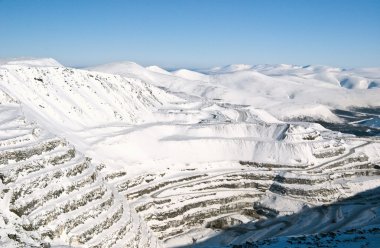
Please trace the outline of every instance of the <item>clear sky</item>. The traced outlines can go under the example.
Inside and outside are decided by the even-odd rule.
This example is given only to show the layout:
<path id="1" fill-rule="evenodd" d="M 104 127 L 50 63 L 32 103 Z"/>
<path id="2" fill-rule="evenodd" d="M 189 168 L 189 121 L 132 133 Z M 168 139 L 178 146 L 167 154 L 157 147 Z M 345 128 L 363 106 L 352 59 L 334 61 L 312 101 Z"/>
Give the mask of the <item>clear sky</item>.
<path id="1" fill-rule="evenodd" d="M 155 64 L 168 68 L 176 68 L 180 67 L 197 68 L 237 63 L 256 64 L 266 63 L 315 64 L 321 64 L 344 67 L 357 67 L 380 66 L 380 0 L 123 0 L 0 0 L 0 57 L 52 57 L 69 66 L 86 66 L 122 60 L 134 61 L 143 65 Z"/>

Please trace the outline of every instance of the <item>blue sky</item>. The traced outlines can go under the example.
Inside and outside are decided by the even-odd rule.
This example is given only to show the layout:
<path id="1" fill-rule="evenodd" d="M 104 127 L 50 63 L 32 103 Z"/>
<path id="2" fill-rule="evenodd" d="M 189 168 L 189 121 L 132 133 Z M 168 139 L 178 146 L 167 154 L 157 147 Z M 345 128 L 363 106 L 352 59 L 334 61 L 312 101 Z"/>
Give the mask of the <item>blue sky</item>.
<path id="1" fill-rule="evenodd" d="M 168 68 L 198 68 L 237 63 L 256 64 L 268 63 L 313 64 L 321 64 L 344 67 L 357 67 L 380 66 L 380 0 L 180 0 L 13 0 L 0 0 L 0 57 L 52 57 L 69 66 L 86 66 L 122 60 L 134 61 L 143 65 L 155 64 Z"/>

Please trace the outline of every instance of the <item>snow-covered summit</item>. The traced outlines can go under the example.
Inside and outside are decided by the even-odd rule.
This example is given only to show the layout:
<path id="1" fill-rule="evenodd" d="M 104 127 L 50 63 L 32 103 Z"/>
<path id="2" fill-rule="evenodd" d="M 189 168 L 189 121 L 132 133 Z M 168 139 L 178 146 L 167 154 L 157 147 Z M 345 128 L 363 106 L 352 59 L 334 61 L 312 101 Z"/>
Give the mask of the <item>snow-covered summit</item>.
<path id="1" fill-rule="evenodd" d="M 227 73 L 235 72 L 240 71 L 248 70 L 252 68 L 253 67 L 252 65 L 244 64 L 233 64 L 229 65 L 220 67 L 214 67 L 210 69 L 203 70 L 203 72 L 210 74 Z"/>
<path id="2" fill-rule="evenodd" d="M 143 74 L 147 69 L 140 65 L 134 62 L 128 61 L 124 61 L 120 62 L 108 63 L 106 64 L 87 68 L 88 70 L 95 71 L 99 71 L 107 73 L 123 75 L 124 76 L 130 74 L 139 73 Z"/>
<path id="3" fill-rule="evenodd" d="M 63 67 L 63 65 L 59 63 L 59 62 L 52 58 L 16 58 L 12 59 L 6 59 L 4 60 L 0 59 L 0 66 L 3 65 L 15 65 L 19 66 L 38 67 Z"/>
<path id="4" fill-rule="evenodd" d="M 151 71 L 154 72 L 163 74 L 167 75 L 171 75 L 172 74 L 168 71 L 158 66 L 154 65 L 155 66 L 150 66 L 146 67 L 146 69 Z"/>
<path id="5" fill-rule="evenodd" d="M 209 80 L 209 76 L 198 72 L 185 69 L 180 69 L 172 72 L 172 74 L 178 77 L 183 78 L 189 80 L 195 80 L 207 82 Z"/>

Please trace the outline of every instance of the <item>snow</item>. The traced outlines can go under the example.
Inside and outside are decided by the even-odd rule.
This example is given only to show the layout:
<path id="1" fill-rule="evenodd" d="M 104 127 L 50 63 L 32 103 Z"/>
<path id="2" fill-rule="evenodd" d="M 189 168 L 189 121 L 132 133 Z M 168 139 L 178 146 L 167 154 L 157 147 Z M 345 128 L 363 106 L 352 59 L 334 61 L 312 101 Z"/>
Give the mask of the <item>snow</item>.
<path id="1" fill-rule="evenodd" d="M 202 81 L 206 82 L 210 79 L 209 78 L 207 75 L 197 72 L 185 69 L 178 69 L 180 70 L 172 71 L 172 75 L 185 79 L 197 81 Z"/>
<path id="2" fill-rule="evenodd" d="M 170 75 L 161 73 L 156 70 L 148 70 L 133 63 L 116 63 L 88 68 L 92 70 L 99 71 L 130 77 L 135 77 L 160 87 L 164 87 L 173 92 L 182 92 L 189 95 L 214 99 L 219 99 L 225 102 L 250 105 L 256 108 L 263 109 L 279 120 L 299 119 L 322 120 L 330 122 L 340 122 L 339 118 L 329 110 L 336 108 L 345 109 L 352 107 L 367 107 L 380 106 L 378 95 L 380 94 L 379 81 L 380 68 L 360 69 L 345 69 L 323 66 L 302 66 L 279 64 L 281 65 L 233 65 L 195 71 L 180 69 L 175 71 Z"/>
<path id="3" fill-rule="evenodd" d="M 200 70 L 202 71 L 209 74 L 214 74 L 227 73 L 241 71 L 248 70 L 252 68 L 252 65 L 242 64 L 231 64 L 233 65 L 229 65 L 221 67 L 213 67 L 215 68 Z"/>
<path id="4" fill-rule="evenodd" d="M 64 67 L 52 59 L 8 60 L 0 63 L 0 123 L 4 130 L 0 130 L 0 149 L 24 149 L 29 145 L 39 143 L 30 132 L 41 133 L 40 138 L 53 139 L 57 136 L 63 138 L 97 165 L 105 164 L 100 173 L 109 181 L 113 191 L 120 190 L 125 199 L 117 198 L 119 203 L 127 199 L 132 207 L 144 206 L 148 208 L 139 212 L 151 228 L 170 225 L 155 234 L 170 237 L 166 245 L 181 245 L 192 242 L 192 236 L 205 240 L 216 232 L 196 224 L 194 229 L 186 225 L 175 226 L 182 220 L 207 213 L 205 223 L 223 216 L 216 214 L 221 207 L 252 206 L 254 202 L 260 202 L 263 206 L 277 211 L 283 216 L 299 212 L 325 201 L 332 202 L 339 197 L 347 197 L 379 186 L 379 179 L 372 164 L 378 163 L 380 147 L 377 139 L 348 136 L 325 129 L 321 125 L 300 120 L 320 120 L 338 123 L 342 121 L 331 110 L 335 108 L 348 108 L 354 106 L 379 106 L 380 88 L 376 87 L 380 73 L 377 68 L 363 69 L 343 69 L 324 66 L 264 65 L 233 65 L 198 71 L 183 69 L 169 72 L 157 66 L 144 67 L 132 62 L 113 63 L 83 70 Z M 254 225 L 254 219 L 242 215 L 239 210 L 223 215 Z M 264 237 L 277 230 L 276 224 L 258 231 Z M 0 235 L 16 229 L 16 221 L 0 229 Z M 296 194 L 282 194 L 272 189 L 279 185 Z M 378 117 L 357 124 L 378 126 Z M 297 221 L 286 235 L 301 233 Z M 297 195 L 297 190 L 312 192 L 327 191 L 314 195 Z M 246 241 L 251 235 L 248 228 L 247 235 L 239 237 L 233 242 Z M 50 187 L 68 186 L 77 177 Z M 26 128 L 24 123 L 36 122 L 39 128 Z M 184 231 L 184 235 L 172 236 L 178 230 Z M 30 173 L 22 183 L 37 174 Z M 33 197 L 46 190 L 33 191 Z M 354 175 L 365 171 L 368 175 Z M 6 204 L 4 199 L 0 198 L 0 204 Z M 0 196 L 4 184 L 0 183 Z M 309 180 L 317 183 L 302 183 Z M 317 216 L 320 211 L 310 213 Z M 8 165 L 0 164 L 0 169 Z M 89 173 L 96 170 L 94 166 Z"/>
<path id="5" fill-rule="evenodd" d="M 101 125 L 112 122 L 123 121 L 127 123 L 131 123 L 144 122 L 152 119 L 152 110 L 163 104 L 172 100 L 177 100 L 177 97 L 170 95 L 155 87 L 146 84 L 137 79 L 123 79 L 118 76 L 96 73 L 74 69 L 45 67 L 32 68 L 24 65 L 20 66 L 6 64 L 0 67 L 2 77 L 3 81 L 1 85 L 1 89 L 9 94 L 22 101 L 26 112 L 38 115 L 40 119 L 44 119 L 57 125 L 78 129 L 84 126 Z"/>
<path id="6" fill-rule="evenodd" d="M 158 66 L 150 66 L 146 67 L 146 69 L 151 71 L 154 72 L 163 74 L 167 75 L 171 75 L 171 73 L 170 72 L 163 69 Z"/>
<path id="7" fill-rule="evenodd" d="M 0 65 L 17 65 L 21 66 L 38 67 L 64 67 L 59 62 L 52 58 L 39 58 L 41 59 L 35 58 L 18 58 L 14 59 L 10 59 L 6 60 L 0 59 Z"/>

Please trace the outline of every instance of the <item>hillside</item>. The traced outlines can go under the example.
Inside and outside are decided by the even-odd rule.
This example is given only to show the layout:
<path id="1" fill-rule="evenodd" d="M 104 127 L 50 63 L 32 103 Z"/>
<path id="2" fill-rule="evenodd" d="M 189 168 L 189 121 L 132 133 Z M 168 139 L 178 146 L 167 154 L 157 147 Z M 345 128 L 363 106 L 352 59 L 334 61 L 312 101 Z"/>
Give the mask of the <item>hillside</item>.
<path id="1" fill-rule="evenodd" d="M 214 68 L 206 74 L 184 70 L 168 72 L 158 67 L 145 68 L 134 63 L 109 64 L 90 71 L 64 67 L 50 59 L 3 62 L 0 66 L 0 210 L 0 245 L 8 247 L 40 246 L 101 247 L 150 247 L 159 246 L 174 247 L 184 245 L 208 246 L 255 245 L 264 240 L 268 243 L 293 241 L 293 237 L 304 235 L 306 239 L 315 240 L 314 233 L 336 233 L 353 228 L 364 230 L 378 224 L 379 199 L 376 188 L 380 186 L 380 145 L 378 137 L 360 137 L 329 130 L 316 123 L 290 120 L 306 116 L 336 122 L 342 121 L 330 108 L 341 99 L 349 96 L 358 101 L 354 104 L 376 105 L 375 95 L 379 89 L 349 89 L 320 79 L 300 80 L 302 72 L 309 70 L 326 72 L 326 67 L 262 66 L 248 66 L 244 65 Z M 376 69 L 356 69 L 351 72 L 369 78 L 376 78 Z M 298 80 L 275 76 L 275 71 L 290 75 L 290 70 L 295 70 Z M 286 98 L 287 94 L 295 94 L 294 99 Z M 341 70 L 329 69 L 335 73 L 339 74 Z M 327 228 L 327 223 L 335 223 Z"/>
<path id="2" fill-rule="evenodd" d="M 19 104 L 6 94 L 0 93 L 0 132 L 1 136 L 0 145 L 0 202 L 1 206 L 0 217 L 0 247 L 41 247 L 67 245 L 74 247 L 118 247 L 122 246 L 133 247 L 152 247 L 160 245 L 146 227 L 144 223 L 121 195 L 111 185 L 107 184 L 101 172 L 103 166 L 94 164 L 66 140 L 55 136 L 38 126 L 26 120 L 23 115 Z"/>
<path id="3" fill-rule="evenodd" d="M 369 107 L 380 106 L 378 98 L 380 91 L 379 68 L 349 69 L 350 70 L 323 66 L 266 65 L 232 65 L 201 70 L 197 72 L 183 69 L 175 71 L 170 75 L 162 74 L 157 71 L 151 71 L 135 64 L 125 63 L 115 63 L 107 65 L 94 67 L 88 69 L 131 77 L 135 77 L 175 92 L 183 92 L 187 94 L 210 99 L 218 99 L 222 101 L 237 104 L 246 104 L 258 108 L 264 109 L 277 118 L 282 120 L 306 119 L 339 122 L 339 118 L 329 110 L 336 108 L 345 109 L 356 107 Z"/>

